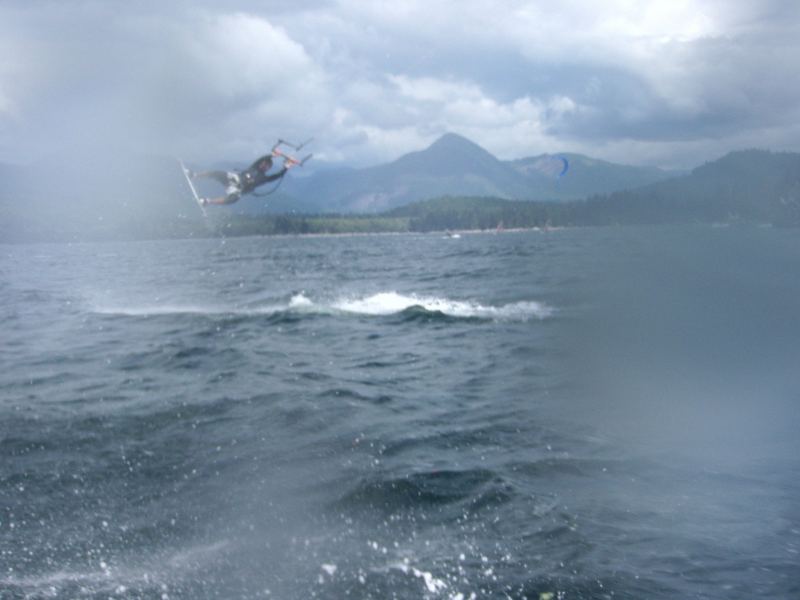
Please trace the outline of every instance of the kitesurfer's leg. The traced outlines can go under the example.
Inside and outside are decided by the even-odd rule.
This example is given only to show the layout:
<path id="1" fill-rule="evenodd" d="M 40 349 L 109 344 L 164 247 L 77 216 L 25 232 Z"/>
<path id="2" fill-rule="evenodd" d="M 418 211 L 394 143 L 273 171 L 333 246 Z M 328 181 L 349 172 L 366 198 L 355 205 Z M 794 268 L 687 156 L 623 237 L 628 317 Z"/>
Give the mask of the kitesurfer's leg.
<path id="1" fill-rule="evenodd" d="M 193 175 L 196 177 L 205 177 L 213 179 L 225 186 L 226 186 L 225 195 L 214 198 L 201 198 L 202 205 L 214 204 L 219 205 L 232 204 L 239 200 L 242 194 L 242 191 L 239 185 L 240 179 L 237 173 L 229 171 L 205 171 Z"/>
<path id="2" fill-rule="evenodd" d="M 202 198 L 201 202 L 204 206 L 209 204 L 218 205 L 223 205 L 232 204 L 238 201 L 241 196 L 241 192 L 235 191 L 219 197 L 215 198 Z"/>
<path id="3" fill-rule="evenodd" d="M 189 175 L 192 178 L 208 178 L 213 179 L 223 185 L 229 185 L 231 178 L 229 173 L 225 171 L 202 171 L 200 172 L 190 172 Z"/>

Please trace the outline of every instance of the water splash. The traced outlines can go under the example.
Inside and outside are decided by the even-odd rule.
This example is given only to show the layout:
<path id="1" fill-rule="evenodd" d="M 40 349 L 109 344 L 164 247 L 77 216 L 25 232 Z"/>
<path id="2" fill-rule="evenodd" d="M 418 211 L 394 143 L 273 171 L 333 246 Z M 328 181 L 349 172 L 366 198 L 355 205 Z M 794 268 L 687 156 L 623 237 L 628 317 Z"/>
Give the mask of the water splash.
<path id="1" fill-rule="evenodd" d="M 512 320 L 526 320 L 532 317 L 542 319 L 552 315 L 553 309 L 542 303 L 533 301 L 516 302 L 499 306 L 485 305 L 474 301 L 454 300 L 443 297 L 410 295 L 405 295 L 394 292 L 381 292 L 370 296 L 341 299 L 333 303 L 333 307 L 340 311 L 367 315 L 387 315 L 396 314 L 414 307 L 418 307 L 430 312 L 438 312 L 452 317 Z"/>
<path id="2" fill-rule="evenodd" d="M 293 313 L 377 316 L 387 316 L 401 313 L 409 309 L 418 308 L 431 313 L 439 313 L 450 317 L 497 320 L 522 321 L 533 319 L 544 319 L 552 316 L 554 309 L 546 304 L 535 301 L 523 301 L 494 306 L 471 300 L 456 300 L 445 297 L 402 294 L 392 291 L 387 291 L 364 296 L 347 295 L 331 300 L 313 300 L 302 292 L 294 294 L 287 300 L 252 306 L 232 306 L 185 304 L 178 303 L 160 304 L 156 302 L 147 304 L 122 306 L 95 306 L 92 311 L 98 314 L 143 317 L 173 315 L 199 315 L 216 316 L 223 315 L 244 316 L 273 315 L 281 313 Z"/>

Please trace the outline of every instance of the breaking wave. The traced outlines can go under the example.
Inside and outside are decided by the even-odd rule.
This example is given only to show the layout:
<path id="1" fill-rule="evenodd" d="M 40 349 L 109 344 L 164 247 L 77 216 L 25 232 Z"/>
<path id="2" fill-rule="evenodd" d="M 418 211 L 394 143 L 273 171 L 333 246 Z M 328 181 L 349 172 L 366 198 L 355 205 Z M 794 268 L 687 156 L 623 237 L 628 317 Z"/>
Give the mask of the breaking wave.
<path id="1" fill-rule="evenodd" d="M 434 296 L 406 295 L 392 291 L 363 296 L 341 296 L 331 301 L 311 299 L 302 292 L 293 295 L 287 300 L 252 306 L 229 306 L 170 303 L 166 304 L 153 303 L 134 306 L 95 306 L 92 311 L 98 314 L 140 317 L 175 315 L 242 316 L 275 315 L 284 313 L 377 316 L 390 316 L 410 311 L 444 315 L 448 317 L 493 320 L 526 321 L 532 319 L 542 319 L 552 316 L 554 309 L 545 304 L 535 301 L 521 301 L 494 306 L 469 300 L 458 300 Z"/>

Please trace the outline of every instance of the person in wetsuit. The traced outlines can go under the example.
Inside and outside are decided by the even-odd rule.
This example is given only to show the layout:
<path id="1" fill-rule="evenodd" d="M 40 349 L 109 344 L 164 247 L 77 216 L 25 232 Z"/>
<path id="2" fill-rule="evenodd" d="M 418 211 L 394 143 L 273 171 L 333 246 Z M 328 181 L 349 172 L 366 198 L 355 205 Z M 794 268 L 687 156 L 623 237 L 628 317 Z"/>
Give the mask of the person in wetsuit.
<path id="1" fill-rule="evenodd" d="M 243 171 L 214 171 L 190 172 L 189 176 L 193 178 L 202 177 L 214 179 L 225 186 L 225 194 L 216 198 L 201 198 L 201 204 L 205 206 L 209 204 L 222 205 L 236 203 L 242 195 L 250 193 L 258 187 L 267 183 L 278 180 L 283 177 L 288 170 L 293 164 L 287 161 L 280 170 L 272 174 L 267 174 L 273 164 L 272 154 L 268 154 L 259 158 Z"/>

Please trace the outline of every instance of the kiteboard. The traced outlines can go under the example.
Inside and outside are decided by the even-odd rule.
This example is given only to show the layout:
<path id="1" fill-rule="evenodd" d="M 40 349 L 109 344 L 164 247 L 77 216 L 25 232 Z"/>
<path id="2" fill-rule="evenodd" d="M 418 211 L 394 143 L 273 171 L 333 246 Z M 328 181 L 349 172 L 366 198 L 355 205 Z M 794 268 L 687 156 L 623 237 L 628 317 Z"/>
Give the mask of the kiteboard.
<path id="1" fill-rule="evenodd" d="M 198 194 L 190 176 L 190 172 L 185 166 L 182 160 L 178 159 L 180 165 L 183 173 L 191 191 L 194 199 L 197 203 L 200 209 L 204 216 L 207 216 L 206 209 L 205 211 L 204 205 Z"/>

